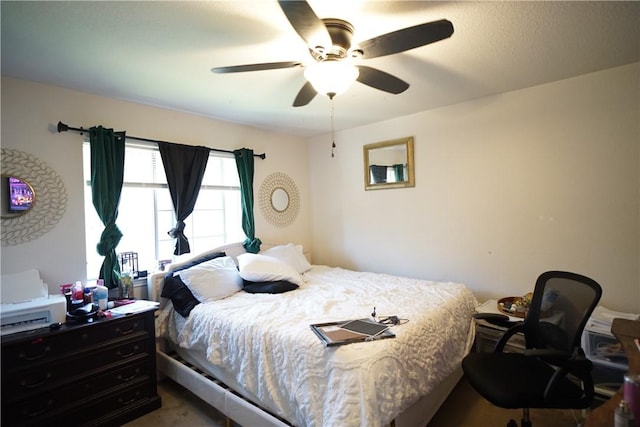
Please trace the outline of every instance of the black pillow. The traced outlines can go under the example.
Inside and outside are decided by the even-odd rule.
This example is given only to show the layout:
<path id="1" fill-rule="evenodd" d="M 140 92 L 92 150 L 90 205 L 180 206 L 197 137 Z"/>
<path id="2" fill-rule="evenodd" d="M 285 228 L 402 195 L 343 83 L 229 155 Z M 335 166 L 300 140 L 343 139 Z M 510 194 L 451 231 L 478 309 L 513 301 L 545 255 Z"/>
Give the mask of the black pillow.
<path id="1" fill-rule="evenodd" d="M 174 276 L 175 273 L 189 268 L 199 264 L 219 257 L 226 256 L 225 252 L 215 252 L 196 259 L 172 271 L 168 272 L 165 276 L 161 295 L 162 297 L 171 299 L 174 308 L 178 313 L 184 317 L 188 317 L 192 309 L 201 302 L 194 297 L 192 293 L 182 280 L 179 275 Z"/>
<path id="2" fill-rule="evenodd" d="M 171 299 L 174 309 L 181 315 L 186 318 L 194 307 L 200 303 L 181 279 L 179 275 L 174 276 L 165 277 L 162 293 L 162 297 Z"/>
<path id="3" fill-rule="evenodd" d="M 277 281 L 259 282 L 254 282 L 243 280 L 243 290 L 250 293 L 268 293 L 273 294 L 282 293 L 294 290 L 300 286 L 284 280 Z"/>

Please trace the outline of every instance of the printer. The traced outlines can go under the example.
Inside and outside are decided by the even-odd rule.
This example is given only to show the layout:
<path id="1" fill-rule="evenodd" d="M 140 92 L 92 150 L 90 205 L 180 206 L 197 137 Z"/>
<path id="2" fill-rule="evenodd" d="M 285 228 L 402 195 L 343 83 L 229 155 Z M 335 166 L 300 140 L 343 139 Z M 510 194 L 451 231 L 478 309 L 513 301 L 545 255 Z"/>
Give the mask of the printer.
<path id="1" fill-rule="evenodd" d="M 64 323 L 66 319 L 66 299 L 64 295 L 49 295 L 48 287 L 40 278 L 38 270 L 30 270 L 20 273 L 4 275 L 0 278 L 0 307 L 1 335 L 9 334 L 46 327 L 53 323 Z"/>

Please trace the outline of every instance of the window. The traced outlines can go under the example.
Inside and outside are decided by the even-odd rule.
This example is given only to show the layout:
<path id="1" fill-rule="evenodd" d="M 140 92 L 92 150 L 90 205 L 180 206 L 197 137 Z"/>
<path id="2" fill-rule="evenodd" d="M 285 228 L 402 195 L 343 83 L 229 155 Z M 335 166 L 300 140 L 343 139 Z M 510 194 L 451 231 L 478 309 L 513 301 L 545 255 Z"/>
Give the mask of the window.
<path id="1" fill-rule="evenodd" d="M 115 252 L 137 252 L 139 270 L 155 271 L 158 260 L 172 259 L 175 241 L 166 233 L 175 226 L 176 220 L 160 154 L 155 144 L 143 144 L 126 142 L 124 180 L 116 224 L 123 234 Z M 232 155 L 211 151 L 200 191 L 193 213 L 186 219 L 184 232 L 190 243 L 191 253 L 187 257 L 226 243 L 244 240 L 245 236 L 242 227 L 241 199 L 238 175 L 235 160 Z M 90 145 L 86 141 L 83 146 L 85 189 L 85 220 L 87 263 L 87 279 L 97 279 L 103 259 L 97 252 L 96 247 L 104 227 L 93 206 L 90 183 Z"/>

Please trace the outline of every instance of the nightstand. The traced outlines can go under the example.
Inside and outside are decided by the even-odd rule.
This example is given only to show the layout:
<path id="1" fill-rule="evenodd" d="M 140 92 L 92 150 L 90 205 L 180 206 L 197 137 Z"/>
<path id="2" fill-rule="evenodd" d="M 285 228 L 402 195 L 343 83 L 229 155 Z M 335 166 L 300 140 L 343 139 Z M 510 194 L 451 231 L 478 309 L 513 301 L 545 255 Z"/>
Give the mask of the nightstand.
<path id="1" fill-rule="evenodd" d="M 161 400 L 157 393 L 155 343 L 154 308 L 132 314 L 80 324 L 65 323 L 58 329 L 45 328 L 2 336 L 2 426 L 29 426 L 53 424 L 64 425 L 118 426 L 161 407 Z"/>

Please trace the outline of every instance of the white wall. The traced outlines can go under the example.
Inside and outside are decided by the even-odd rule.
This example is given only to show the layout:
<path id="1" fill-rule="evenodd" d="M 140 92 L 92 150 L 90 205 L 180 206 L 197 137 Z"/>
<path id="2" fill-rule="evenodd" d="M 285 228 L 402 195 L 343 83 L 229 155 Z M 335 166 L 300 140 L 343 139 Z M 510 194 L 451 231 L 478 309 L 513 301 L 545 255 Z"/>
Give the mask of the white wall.
<path id="1" fill-rule="evenodd" d="M 555 269 L 578 272 L 599 281 L 604 290 L 602 304 L 611 309 L 640 312 L 640 64 L 626 66 L 387 121 L 337 133 L 336 158 L 330 158 L 330 135 L 310 139 L 309 160 L 311 171 L 313 240 L 314 262 L 443 281 L 459 281 L 470 285 L 480 300 L 522 294 L 531 290 L 539 273 Z M 362 145 L 407 136 L 415 136 L 416 188 L 364 191 Z"/>
<path id="2" fill-rule="evenodd" d="M 269 173 L 280 171 L 292 177 L 301 192 L 300 214 L 292 226 L 280 228 L 269 225 L 256 207 L 256 234 L 265 242 L 300 242 L 312 252 L 314 262 L 437 280 L 452 280 L 467 283 L 480 299 L 522 294 L 531 289 L 538 274 L 548 269 L 567 269 L 585 274 L 600 282 L 605 290 L 602 304 L 613 309 L 640 312 L 640 64 L 636 64 L 340 132 L 336 135 L 336 157 L 332 159 L 329 135 L 305 140 L 182 113 L 2 77 L 1 146 L 23 150 L 39 158 L 60 174 L 69 195 L 67 211 L 55 228 L 33 242 L 1 248 L 1 270 L 4 274 L 37 267 L 50 287 L 85 278 L 85 263 L 81 139 L 76 133 L 56 133 L 55 126 L 59 119 L 72 126 L 106 125 L 139 136 L 226 149 L 248 147 L 267 154 L 267 161 L 256 160 L 255 191 Z M 415 139 L 416 188 L 364 191 L 362 164 L 362 145 L 412 135 Z"/>
<path id="3" fill-rule="evenodd" d="M 59 120 L 73 127 L 100 125 L 126 131 L 130 135 L 230 150 L 245 147 L 253 149 L 255 153 L 267 152 L 266 160 L 255 159 L 254 191 L 256 198 L 255 214 L 256 236 L 267 242 L 282 243 L 292 241 L 310 247 L 310 224 L 307 147 L 303 139 L 283 134 L 274 133 L 188 114 L 95 96 L 79 92 L 3 77 L 1 99 L 2 147 L 17 149 L 28 153 L 43 161 L 60 175 L 68 194 L 67 210 L 55 228 L 37 239 L 20 245 L 1 247 L 1 273 L 6 274 L 34 268 L 39 269 L 43 279 L 54 292 L 60 284 L 86 279 L 82 161 L 82 137 L 74 132 L 57 133 L 55 126 Z M 280 228 L 270 225 L 262 215 L 257 204 L 257 194 L 262 181 L 272 172 L 282 172 L 290 176 L 298 187 L 301 199 L 298 217 L 292 225 Z"/>

